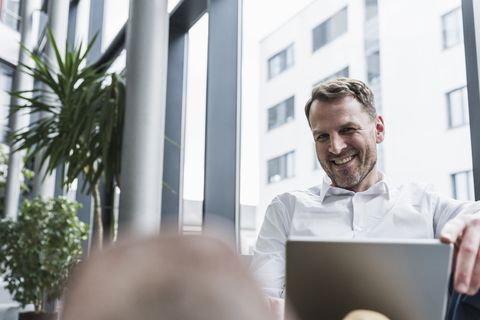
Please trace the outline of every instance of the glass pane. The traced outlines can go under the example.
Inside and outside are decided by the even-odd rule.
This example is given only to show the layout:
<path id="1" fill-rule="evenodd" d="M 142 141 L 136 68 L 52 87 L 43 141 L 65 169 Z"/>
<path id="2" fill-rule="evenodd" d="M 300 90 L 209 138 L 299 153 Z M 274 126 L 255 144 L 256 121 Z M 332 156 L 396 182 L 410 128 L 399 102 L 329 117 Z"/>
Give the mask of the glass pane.
<path id="1" fill-rule="evenodd" d="M 444 48 L 448 48 L 462 41 L 463 41 L 463 33 L 461 13 L 461 9 L 455 9 L 447 14 L 443 17 L 444 39 Z"/>
<path id="2" fill-rule="evenodd" d="M 104 5 L 104 19 L 103 24 L 102 47 L 102 52 L 107 49 L 110 44 L 128 19 L 129 13 L 129 0 L 105 0 Z"/>
<path id="3" fill-rule="evenodd" d="M 464 120 L 463 115 L 464 117 L 463 104 L 463 97 L 462 90 L 456 90 L 448 94 L 450 111 L 450 126 L 453 127 L 459 126 L 464 124 Z"/>
<path id="4" fill-rule="evenodd" d="M 463 115 L 465 123 L 469 123 L 469 112 L 468 99 L 468 95 L 467 88 L 465 87 L 461 89 L 462 95 L 462 107 L 464 115 Z"/>
<path id="5" fill-rule="evenodd" d="M 206 14 L 189 30 L 188 57 L 187 88 L 185 137 L 183 195 L 183 233 L 197 233 L 201 232 L 203 211 L 204 187 L 205 133 L 206 105 L 207 54 L 208 41 L 208 15 Z"/>
<path id="6" fill-rule="evenodd" d="M 268 111 L 268 128 L 269 130 L 277 126 L 277 110 L 276 106 L 271 108 Z"/>
<path id="7" fill-rule="evenodd" d="M 454 182 L 455 198 L 458 200 L 469 200 L 470 196 L 470 193 L 469 188 L 470 184 L 468 174 L 467 172 L 461 172 L 463 173 L 458 173 L 454 175 Z"/>
<path id="8" fill-rule="evenodd" d="M 281 72 L 282 61 L 281 56 L 279 53 L 278 55 L 277 55 L 269 60 L 269 78 L 271 78 L 275 76 Z"/>
<path id="9" fill-rule="evenodd" d="M 13 69 L 7 67 L 0 64 L 0 119 L 1 131 L 0 142 L 5 142 L 5 138 L 9 131 L 8 124 L 8 112 L 11 101 L 11 96 L 6 92 L 12 90 Z"/>
<path id="10" fill-rule="evenodd" d="M 380 75 L 380 61 L 379 52 L 376 52 L 367 57 L 367 61 L 368 79 L 369 82 L 373 82 L 375 78 L 379 77 Z"/>
<path id="11" fill-rule="evenodd" d="M 281 167 L 280 169 L 281 164 L 280 162 L 281 157 L 279 157 L 268 161 L 268 182 L 271 183 L 281 180 Z"/>
<path id="12" fill-rule="evenodd" d="M 328 20 L 317 27 L 313 29 L 312 33 L 313 37 L 313 51 L 315 51 L 323 46 L 328 42 L 327 27 Z"/>
<path id="13" fill-rule="evenodd" d="M 1 17 L 2 21 L 11 28 L 15 30 L 19 30 L 20 25 L 19 23 L 20 19 L 19 14 L 20 4 L 20 0 L 3 0 L 3 7 Z M 2 1 L 0 1 L 0 6 L 1 8 Z"/>
<path id="14" fill-rule="evenodd" d="M 346 7 L 332 17 L 331 22 L 331 33 L 332 37 L 331 38 L 332 40 L 347 32 L 347 9 Z"/>
<path id="15" fill-rule="evenodd" d="M 291 46 L 287 48 L 286 53 L 286 67 L 284 68 L 288 68 L 294 65 L 294 47 L 292 44 Z"/>
<path id="16" fill-rule="evenodd" d="M 286 106 L 286 122 L 288 122 L 293 121 L 294 117 L 294 97 L 291 97 L 285 102 Z"/>

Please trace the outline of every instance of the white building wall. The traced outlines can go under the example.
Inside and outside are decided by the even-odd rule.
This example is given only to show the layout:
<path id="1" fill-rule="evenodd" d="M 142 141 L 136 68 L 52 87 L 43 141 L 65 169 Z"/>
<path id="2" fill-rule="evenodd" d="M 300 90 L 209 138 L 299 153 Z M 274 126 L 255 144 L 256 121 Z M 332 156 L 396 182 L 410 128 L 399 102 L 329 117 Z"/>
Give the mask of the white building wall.
<path id="1" fill-rule="evenodd" d="M 451 174 L 472 169 L 469 130 L 468 125 L 449 130 L 448 117 L 447 92 L 466 85 L 463 44 L 444 50 L 441 16 L 460 5 L 460 0 L 416 0 L 400 1 L 378 0 L 378 14 L 383 115 L 386 123 L 386 139 L 384 143 L 384 167 L 390 184 L 397 186 L 408 181 L 433 183 L 438 191 L 449 196 L 453 196 Z M 260 45 L 260 135 L 259 140 L 260 182 L 260 199 L 257 211 L 257 231 L 261 226 L 267 206 L 276 195 L 289 190 L 302 189 L 321 183 L 323 169 L 314 170 L 314 144 L 304 113 L 304 107 L 314 84 L 348 66 L 350 77 L 366 81 L 367 77 L 365 50 L 365 2 L 356 0 L 327 1 L 319 0 L 314 2 L 263 40 Z M 316 51 L 312 53 L 312 30 L 348 4 L 348 32 Z M 283 155 L 295 149 L 295 176 L 272 184 L 267 183 L 267 160 Z M 268 131 L 268 109 L 292 96 L 295 95 L 295 120 Z M 294 43 L 295 62 L 293 66 L 268 81 L 268 59 Z"/>

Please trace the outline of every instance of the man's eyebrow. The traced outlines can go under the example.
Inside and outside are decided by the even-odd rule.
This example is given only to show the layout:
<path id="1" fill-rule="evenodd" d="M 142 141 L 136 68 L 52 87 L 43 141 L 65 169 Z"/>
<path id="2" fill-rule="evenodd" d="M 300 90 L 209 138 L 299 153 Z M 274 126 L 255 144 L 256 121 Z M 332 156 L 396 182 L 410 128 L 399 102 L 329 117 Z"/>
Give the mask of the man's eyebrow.
<path id="1" fill-rule="evenodd" d="M 358 127 L 359 125 L 358 123 L 354 122 L 348 122 L 344 124 L 340 127 L 342 128 L 351 127 Z"/>
<path id="2" fill-rule="evenodd" d="M 317 135 L 325 133 L 325 132 L 317 130 L 313 130 L 312 133 L 314 136 Z"/>

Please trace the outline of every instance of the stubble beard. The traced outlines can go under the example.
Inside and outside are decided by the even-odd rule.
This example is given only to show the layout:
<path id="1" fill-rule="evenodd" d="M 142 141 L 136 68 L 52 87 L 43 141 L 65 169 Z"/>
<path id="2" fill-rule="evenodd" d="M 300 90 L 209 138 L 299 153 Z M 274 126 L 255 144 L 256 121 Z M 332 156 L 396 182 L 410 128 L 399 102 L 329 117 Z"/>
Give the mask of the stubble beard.
<path id="1" fill-rule="evenodd" d="M 376 150 L 369 147 L 366 151 L 366 158 L 364 163 L 361 162 L 358 167 L 351 168 L 347 168 L 340 170 L 333 170 L 334 163 L 333 165 L 327 158 L 328 165 L 319 159 L 320 164 L 327 175 L 332 181 L 333 185 L 345 189 L 352 189 L 364 180 L 367 175 L 374 169 L 377 161 Z M 354 149 L 356 157 L 351 161 L 361 161 L 358 157 L 360 153 L 355 149 Z"/>

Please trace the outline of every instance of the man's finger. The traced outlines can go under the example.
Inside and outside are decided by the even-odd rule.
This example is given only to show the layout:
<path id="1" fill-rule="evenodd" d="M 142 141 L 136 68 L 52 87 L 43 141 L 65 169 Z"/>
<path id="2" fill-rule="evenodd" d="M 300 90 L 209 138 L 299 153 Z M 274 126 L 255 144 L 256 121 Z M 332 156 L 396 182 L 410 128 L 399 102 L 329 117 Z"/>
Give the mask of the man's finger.
<path id="1" fill-rule="evenodd" d="M 475 295 L 478 291 L 480 287 L 480 249 L 477 254 L 477 255 L 474 268 L 472 274 L 471 282 L 470 283 L 470 287 L 467 293 L 469 295 Z"/>
<path id="2" fill-rule="evenodd" d="M 458 253 L 456 266 L 455 279 L 455 289 L 460 293 L 468 293 L 469 291 L 472 275 L 477 257 L 480 244 L 480 232 L 478 232 L 477 227 L 478 222 L 472 220 L 464 230 Z"/>
<path id="3" fill-rule="evenodd" d="M 447 222 L 441 231 L 440 236 L 440 240 L 445 243 L 454 243 L 458 241 L 458 240 L 463 234 L 466 227 L 466 222 L 462 219 L 454 219 Z"/>

